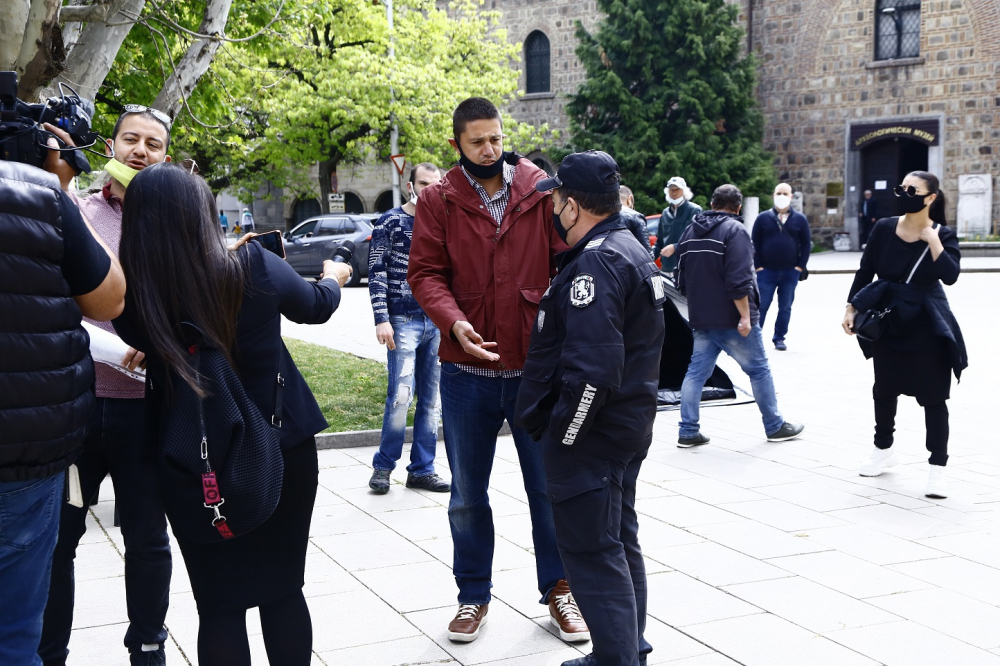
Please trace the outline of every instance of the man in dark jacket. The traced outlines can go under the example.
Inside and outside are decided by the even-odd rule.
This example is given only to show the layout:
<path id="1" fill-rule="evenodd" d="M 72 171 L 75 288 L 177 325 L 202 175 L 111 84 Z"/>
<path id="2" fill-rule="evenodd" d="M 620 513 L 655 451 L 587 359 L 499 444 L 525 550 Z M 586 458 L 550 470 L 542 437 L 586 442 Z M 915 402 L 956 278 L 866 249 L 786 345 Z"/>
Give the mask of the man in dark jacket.
<path id="1" fill-rule="evenodd" d="M 866 247 L 870 233 L 879 218 L 877 201 L 873 199 L 873 194 L 871 190 L 865 190 L 861 201 L 859 205 L 859 241 L 862 251 Z"/>
<path id="2" fill-rule="evenodd" d="M 760 326 L 764 327 L 764 321 L 776 291 L 778 296 L 778 311 L 772 340 L 776 349 L 783 351 L 787 349 L 785 338 L 788 329 L 795 290 L 805 270 L 811 251 L 811 235 L 807 219 L 803 214 L 791 208 L 792 188 L 786 183 L 781 183 L 774 190 L 774 208 L 759 214 L 754 224 L 751 237 L 754 248 L 754 262 L 760 294 Z"/>
<path id="3" fill-rule="evenodd" d="M 621 210 L 620 214 L 626 227 L 645 250 L 650 251 L 649 235 L 647 230 L 646 219 L 643 215 L 634 209 L 634 194 L 631 189 L 626 186 L 620 186 L 619 195 L 621 206 Z"/>
<path id="4" fill-rule="evenodd" d="M 669 206 L 662 211 L 658 227 L 657 239 L 653 252 L 654 260 L 660 258 L 662 271 L 672 276 L 676 267 L 677 261 L 674 255 L 676 251 L 678 242 L 686 228 L 690 225 L 695 216 L 703 211 L 701 207 L 691 202 L 693 194 L 688 187 L 684 178 L 676 176 L 670 179 L 664 191 Z"/>
<path id="5" fill-rule="evenodd" d="M 29 165 L 0 161 L 0 311 L 5 312 L 0 357 L 0 591 L 0 664 L 34 664 L 36 659 L 65 487 L 65 471 L 77 455 L 94 405 L 94 367 L 88 351 L 88 337 L 81 325 L 81 314 L 105 322 L 119 315 L 124 305 L 125 280 L 117 260 L 87 225 L 53 173 L 68 182 L 76 173 L 54 150 L 45 165 L 50 174 Z M 73 145 L 67 133 L 45 126 L 68 144 Z M 70 501 L 81 500 L 71 492 Z"/>
<path id="6" fill-rule="evenodd" d="M 485 98 L 464 100 L 454 111 L 452 145 L 462 158 L 441 180 L 423 190 L 416 211 L 407 280 L 419 305 L 440 330 L 441 399 L 445 444 L 452 480 L 449 516 L 454 547 L 453 569 L 459 590 L 459 608 L 447 631 L 451 641 L 474 641 L 486 621 L 491 587 L 494 534 L 488 491 L 498 433 L 505 419 L 513 424 L 515 402 L 538 304 L 555 272 L 555 254 L 567 248 L 553 229 L 551 197 L 534 188 L 546 175 L 528 160 L 503 151 L 503 131 L 499 110 Z M 515 426 L 512 430 L 530 509 L 539 591 L 564 641 L 585 641 L 591 638 L 567 586 L 556 542 L 550 499 L 546 492 L 541 453 L 527 432 Z"/>
<path id="7" fill-rule="evenodd" d="M 722 185 L 712 194 L 711 211 L 698 215 L 679 241 L 677 276 L 678 289 L 687 298 L 689 319 L 694 339 L 692 357 L 682 386 L 680 427 L 678 446 L 684 448 L 705 444 L 711 440 L 700 432 L 699 423 L 700 400 L 704 384 L 714 369 L 719 353 L 724 351 L 737 361 L 750 378 L 753 394 L 761 414 L 768 441 L 783 441 L 796 438 L 804 426 L 786 422 L 778 409 L 775 391 L 758 321 L 759 295 L 753 267 L 753 247 L 739 215 L 743 194 L 733 185 Z"/>
<path id="8" fill-rule="evenodd" d="M 637 476 L 652 440 L 659 364 L 664 332 L 663 303 L 666 296 L 661 276 L 649 255 L 632 241 L 619 213 L 617 163 L 606 152 L 590 151 L 566 156 L 556 176 L 537 183 L 539 191 L 553 190 L 557 230 L 572 247 L 560 256 L 558 274 L 540 302 L 517 402 L 516 423 L 541 442 L 559 549 L 583 617 L 599 618 L 591 623 L 593 654 L 565 662 L 562 666 L 631 666 L 644 662 L 652 648 L 644 637 L 646 606 L 646 576 L 639 542 L 635 500 Z"/>

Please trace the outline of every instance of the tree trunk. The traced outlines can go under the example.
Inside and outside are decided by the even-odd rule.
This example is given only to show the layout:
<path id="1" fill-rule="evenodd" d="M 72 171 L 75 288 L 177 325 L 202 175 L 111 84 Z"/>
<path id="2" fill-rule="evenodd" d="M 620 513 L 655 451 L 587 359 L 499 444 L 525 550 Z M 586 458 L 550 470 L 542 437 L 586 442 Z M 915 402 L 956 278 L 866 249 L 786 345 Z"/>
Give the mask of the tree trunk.
<path id="1" fill-rule="evenodd" d="M 180 60 L 153 103 L 153 107 L 167 113 L 172 119 L 181 111 L 184 101 L 188 98 L 200 79 L 208 69 L 221 42 L 218 37 L 224 35 L 229 13 L 233 0 L 209 0 L 206 6 L 204 17 L 198 32 L 212 37 L 195 39 Z"/>
<path id="2" fill-rule="evenodd" d="M 18 73 L 18 97 L 25 101 L 32 102 L 36 100 L 40 89 L 50 80 L 62 71 L 66 55 L 58 22 L 58 17 L 61 0 L 31 0 L 23 37 L 13 70 Z"/>
<path id="3" fill-rule="evenodd" d="M 339 158 L 333 158 L 318 163 L 318 177 L 320 193 L 320 198 L 321 210 L 325 213 L 330 214 L 329 203 L 329 195 L 331 191 L 331 175 L 336 173 Z"/>
<path id="4" fill-rule="evenodd" d="M 70 84 L 84 99 L 94 100 L 98 90 L 103 83 L 124 41 L 134 24 L 134 18 L 141 13 L 145 5 L 145 0 L 124 0 L 120 5 L 120 11 L 112 13 L 105 21 L 95 21 L 88 23 L 80 33 L 78 38 L 67 55 L 64 71 L 57 78 L 52 80 L 45 94 L 53 94 L 59 82 Z"/>
<path id="5" fill-rule="evenodd" d="M 24 36 L 31 4 L 30 0 L 3 0 L 0 4 L 0 70 L 12 70 L 19 54 Z"/>

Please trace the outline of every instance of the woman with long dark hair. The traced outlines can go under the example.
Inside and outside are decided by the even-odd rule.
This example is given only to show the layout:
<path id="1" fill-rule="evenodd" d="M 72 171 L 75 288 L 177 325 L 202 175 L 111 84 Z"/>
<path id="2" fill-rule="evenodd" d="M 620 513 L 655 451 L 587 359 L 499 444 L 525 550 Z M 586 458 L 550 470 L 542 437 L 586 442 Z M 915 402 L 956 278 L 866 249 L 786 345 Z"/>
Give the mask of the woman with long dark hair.
<path id="1" fill-rule="evenodd" d="M 911 395 L 925 409 L 926 447 L 930 453 L 926 497 L 941 498 L 948 496 L 944 470 L 948 459 L 949 422 L 946 401 L 950 396 L 951 373 L 958 378 L 968 363 L 962 334 L 950 308 L 941 283 L 954 284 L 960 273 L 960 252 L 956 233 L 945 224 L 945 198 L 936 175 L 921 171 L 911 172 L 894 191 L 904 215 L 879 220 L 871 232 L 850 292 L 842 327 L 848 335 L 853 335 L 856 314 L 870 309 L 889 310 L 884 331 L 873 341 L 858 339 L 867 358 L 873 358 L 875 380 L 873 388 L 875 419 L 874 450 L 858 471 L 861 476 L 877 476 L 898 462 L 892 447 L 898 395 Z"/>
<path id="2" fill-rule="evenodd" d="M 198 328 L 203 346 L 224 352 L 239 375 L 248 396 L 263 415 L 273 414 L 277 400 L 274 383 L 279 371 L 285 379 L 280 437 L 284 469 L 280 500 L 270 517 L 255 529 L 236 538 L 215 543 L 196 542 L 174 533 L 186 564 L 200 618 L 198 644 L 199 662 L 211 666 L 250 665 L 250 654 L 245 615 L 248 608 L 259 607 L 264 640 L 270 663 L 307 666 L 311 659 L 312 631 L 308 608 L 302 593 L 308 533 L 319 478 L 314 434 L 328 426 L 316 402 L 279 337 L 281 315 L 300 323 L 324 323 L 339 305 L 340 289 L 351 273 L 348 265 L 325 263 L 325 277 L 314 284 L 304 281 L 280 258 L 253 241 L 229 250 L 220 234 L 215 201 L 205 181 L 179 167 L 165 163 L 146 168 L 131 181 L 124 206 L 120 257 L 128 284 L 125 313 L 114 323 L 123 340 L 146 353 L 148 378 L 168 384 L 183 382 L 200 394 L 197 376 L 189 363 L 188 323 Z M 152 390 L 147 386 L 153 425 L 169 406 L 171 390 Z"/>

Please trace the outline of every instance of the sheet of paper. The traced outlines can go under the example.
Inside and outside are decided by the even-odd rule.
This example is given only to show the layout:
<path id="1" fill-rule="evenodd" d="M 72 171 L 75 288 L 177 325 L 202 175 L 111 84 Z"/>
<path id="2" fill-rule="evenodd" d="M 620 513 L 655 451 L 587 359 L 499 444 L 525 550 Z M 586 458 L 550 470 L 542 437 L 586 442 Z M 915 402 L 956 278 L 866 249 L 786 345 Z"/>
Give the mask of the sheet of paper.
<path id="1" fill-rule="evenodd" d="M 124 357 L 130 347 L 116 335 L 84 321 L 83 326 L 90 336 L 90 349 L 93 360 L 107 365 L 119 371 L 136 381 L 145 382 L 145 370 L 138 368 L 133 371 L 128 370 L 123 363 Z"/>

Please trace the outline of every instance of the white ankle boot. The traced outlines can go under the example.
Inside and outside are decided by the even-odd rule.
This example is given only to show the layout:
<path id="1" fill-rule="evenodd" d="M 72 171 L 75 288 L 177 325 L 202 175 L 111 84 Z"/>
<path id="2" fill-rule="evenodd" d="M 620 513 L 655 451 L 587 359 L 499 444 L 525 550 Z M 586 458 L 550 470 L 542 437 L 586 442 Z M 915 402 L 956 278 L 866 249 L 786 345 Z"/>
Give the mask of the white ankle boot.
<path id="1" fill-rule="evenodd" d="M 929 465 L 929 472 L 925 496 L 929 498 L 942 499 L 948 497 L 948 486 L 946 478 L 946 467 L 937 465 Z"/>
<path id="2" fill-rule="evenodd" d="M 884 470 L 897 464 L 898 460 L 892 448 L 886 449 L 881 449 L 874 447 L 869 459 L 862 464 L 859 470 L 859 475 L 867 477 L 876 477 L 882 474 Z"/>

